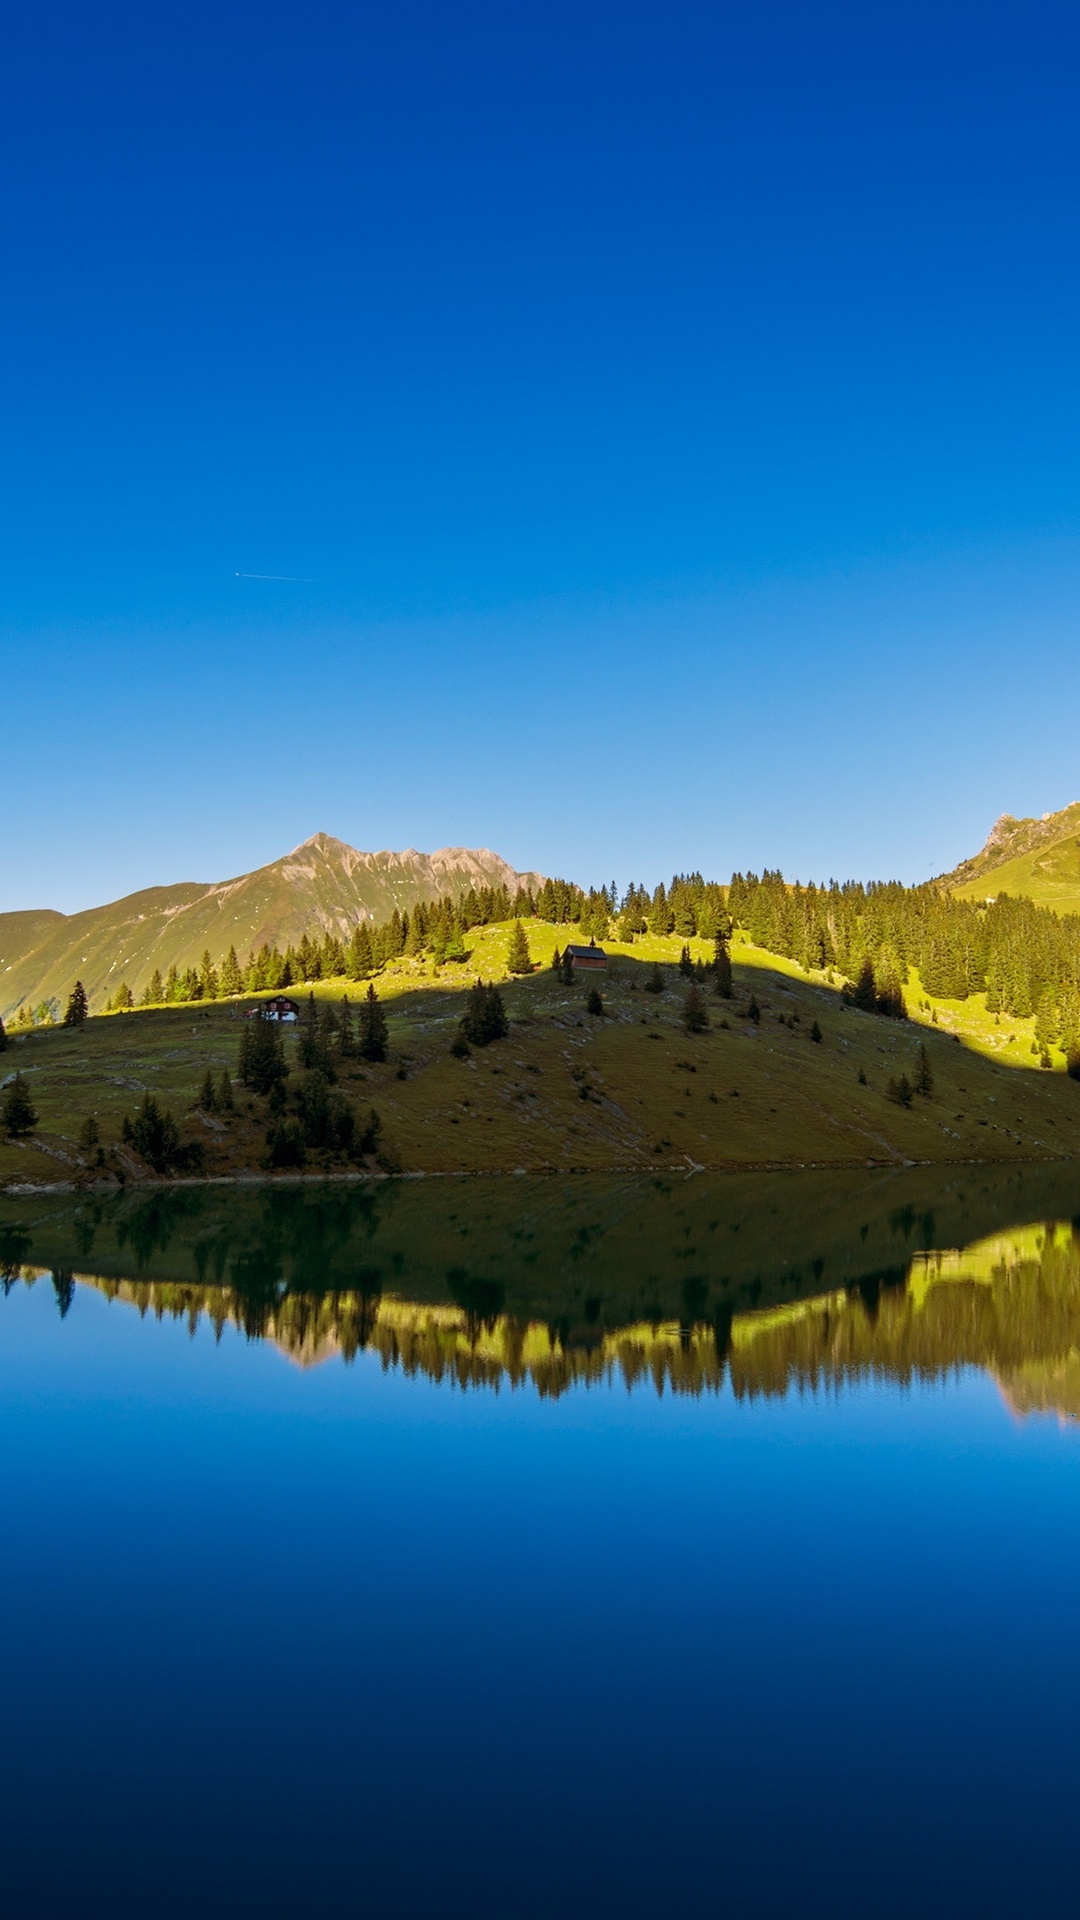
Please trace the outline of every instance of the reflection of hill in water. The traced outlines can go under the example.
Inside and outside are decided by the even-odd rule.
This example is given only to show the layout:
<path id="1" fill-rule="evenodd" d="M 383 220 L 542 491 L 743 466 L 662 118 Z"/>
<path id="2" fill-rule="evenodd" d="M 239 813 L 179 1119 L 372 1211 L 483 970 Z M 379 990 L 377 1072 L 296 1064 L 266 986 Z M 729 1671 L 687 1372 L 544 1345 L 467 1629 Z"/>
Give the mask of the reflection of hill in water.
<path id="1" fill-rule="evenodd" d="M 545 1395 L 611 1379 L 684 1393 L 717 1391 L 726 1378 L 740 1398 L 875 1376 L 904 1381 L 935 1378 L 966 1364 L 990 1369 L 1016 1411 L 1080 1412 L 1080 1234 L 1070 1224 L 1011 1226 L 1008 1221 L 1077 1211 L 1059 1170 L 1007 1169 L 995 1181 L 981 1168 L 976 1177 L 809 1175 L 675 1183 L 458 1182 L 358 1190 L 163 1191 L 155 1196 L 3 1212 L 0 1258 L 7 1274 L 52 1271 L 63 1305 L 73 1275 L 144 1312 L 236 1327 L 273 1344 L 304 1366 L 369 1350 L 391 1368 L 458 1385 L 531 1384 Z"/>

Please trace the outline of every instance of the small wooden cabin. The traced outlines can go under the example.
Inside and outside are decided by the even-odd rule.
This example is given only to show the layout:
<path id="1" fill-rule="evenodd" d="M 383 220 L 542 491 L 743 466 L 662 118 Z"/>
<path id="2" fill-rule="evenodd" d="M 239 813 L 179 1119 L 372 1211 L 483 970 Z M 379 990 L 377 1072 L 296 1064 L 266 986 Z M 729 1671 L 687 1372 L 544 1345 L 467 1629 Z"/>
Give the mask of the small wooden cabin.
<path id="1" fill-rule="evenodd" d="M 289 997 L 279 994 L 271 997 L 248 1010 L 244 1017 L 249 1018 L 261 1017 L 282 1022 L 295 1022 L 299 1019 L 300 1011 L 299 1003 Z"/>
<path id="2" fill-rule="evenodd" d="M 564 959 L 569 957 L 574 971 L 600 970 L 606 968 L 606 954 L 603 948 L 596 945 L 592 940 L 588 946 L 571 944 L 564 949 Z"/>

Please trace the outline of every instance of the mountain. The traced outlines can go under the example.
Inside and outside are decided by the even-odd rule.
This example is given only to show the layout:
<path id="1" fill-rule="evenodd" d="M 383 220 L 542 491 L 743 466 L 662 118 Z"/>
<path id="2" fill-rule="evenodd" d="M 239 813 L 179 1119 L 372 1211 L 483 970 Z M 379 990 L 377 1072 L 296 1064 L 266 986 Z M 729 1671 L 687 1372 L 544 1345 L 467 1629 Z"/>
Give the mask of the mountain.
<path id="1" fill-rule="evenodd" d="M 435 852 L 363 852 L 320 832 L 286 856 L 251 873 L 218 883 L 185 883 L 143 890 L 113 903 L 69 916 L 46 909 L 0 915 L 0 1016 L 6 1019 L 24 1000 L 65 999 L 76 977 L 82 980 L 93 1004 L 99 1007 L 123 980 L 138 996 L 156 968 L 197 966 L 206 948 L 218 964 L 233 944 L 241 958 L 265 942 L 283 949 L 307 932 L 332 930 L 347 935 L 361 918 L 380 922 L 420 901 L 481 886 L 536 887 L 542 879 L 537 873 L 519 873 L 489 849 L 444 848 Z"/>
<path id="2" fill-rule="evenodd" d="M 1038 818 L 1017 819 L 1007 814 L 999 818 L 980 852 L 943 877 L 943 883 L 961 898 L 981 900 L 1003 893 L 1026 896 L 1060 913 L 1080 912 L 1080 801 L 1058 812 Z"/>

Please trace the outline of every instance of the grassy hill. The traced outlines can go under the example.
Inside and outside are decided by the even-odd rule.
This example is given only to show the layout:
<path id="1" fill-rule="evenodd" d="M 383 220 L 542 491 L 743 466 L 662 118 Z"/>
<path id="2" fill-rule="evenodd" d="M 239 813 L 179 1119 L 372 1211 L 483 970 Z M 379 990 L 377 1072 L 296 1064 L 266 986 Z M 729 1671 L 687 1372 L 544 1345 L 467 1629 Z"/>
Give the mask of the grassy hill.
<path id="1" fill-rule="evenodd" d="M 913 1020 L 900 1023 L 848 1008 L 823 978 L 745 944 L 734 946 L 735 997 L 730 1003 L 709 995 L 710 1030 L 692 1037 L 683 1031 L 677 936 L 610 945 L 602 1019 L 585 1011 L 586 981 L 566 986 L 546 964 L 568 929 L 529 923 L 529 945 L 542 969 L 519 981 L 505 979 L 509 927 L 488 927 L 470 936 L 471 957 L 463 968 L 402 959 L 383 972 L 378 985 L 389 1016 L 390 1059 L 377 1066 L 342 1063 L 341 1089 L 361 1113 L 378 1109 L 389 1164 L 403 1171 L 444 1172 L 788 1167 L 1043 1159 L 1080 1155 L 1080 1087 L 1062 1071 L 1039 1071 L 1031 1051 L 1033 1023 L 988 1015 L 981 994 L 961 1003 L 935 1000 L 916 984 Z M 82 1030 L 40 1029 L 16 1037 L 0 1061 L 0 1076 L 23 1071 L 41 1116 L 40 1131 L 24 1144 L 0 1141 L 0 1183 L 91 1180 L 94 1166 L 75 1144 L 83 1121 L 93 1113 L 108 1144 L 118 1140 L 121 1121 L 150 1090 L 177 1112 L 188 1138 L 201 1143 L 208 1175 L 236 1176 L 266 1165 L 267 1103 L 243 1095 L 234 1115 L 200 1114 L 194 1104 L 207 1068 L 236 1070 L 240 1005 L 218 1002 L 94 1018 Z M 449 1054 L 467 986 L 477 978 L 503 978 L 510 1037 L 462 1060 Z M 914 1070 L 920 1041 L 929 1049 L 935 1091 L 906 1109 L 887 1098 L 888 1080 Z M 655 997 L 644 990 L 653 958 L 664 962 L 664 991 Z M 146 1177 L 147 1169 L 121 1155 L 116 1163 L 129 1179 Z M 344 1171 L 343 1165 L 311 1155 L 308 1173 Z M 318 997 L 339 1001 L 349 983 L 323 982 Z M 690 943 L 698 958 L 708 957 L 706 942 Z M 752 996 L 762 1017 L 747 1017 Z"/>
<path id="2" fill-rule="evenodd" d="M 1037 904 L 1061 913 L 1080 913 L 1080 801 L 1042 819 L 1016 819 L 1006 814 L 997 821 L 981 852 L 944 877 L 944 881 L 958 897 L 980 901 L 1005 893 L 1029 897 Z"/>
<path id="3" fill-rule="evenodd" d="M 233 944 L 241 956 L 265 943 L 282 948 L 319 928 L 347 935 L 361 918 L 380 922 L 424 899 L 478 885 L 533 886 L 541 876 L 518 873 L 492 851 L 446 848 L 430 855 L 414 851 L 363 853 L 321 832 L 285 857 L 251 873 L 215 884 L 187 883 L 145 890 L 110 904 L 71 916 L 45 910 L 0 915 L 0 1018 L 6 1019 L 24 1000 L 66 999 L 76 977 L 82 980 L 93 1004 L 102 1004 L 123 980 L 138 996 L 156 969 L 197 967 L 206 948 L 218 963 Z"/>

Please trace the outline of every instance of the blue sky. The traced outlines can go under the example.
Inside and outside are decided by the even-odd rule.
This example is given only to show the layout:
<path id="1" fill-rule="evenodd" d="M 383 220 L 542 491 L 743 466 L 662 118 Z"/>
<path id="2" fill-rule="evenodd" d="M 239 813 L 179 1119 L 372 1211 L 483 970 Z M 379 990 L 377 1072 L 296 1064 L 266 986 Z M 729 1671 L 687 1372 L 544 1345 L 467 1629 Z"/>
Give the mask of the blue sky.
<path id="1" fill-rule="evenodd" d="M 220 877 L 270 859 L 320 827 L 365 847 L 489 843 L 515 862 L 592 881 L 780 864 L 790 875 L 923 878 L 975 848 L 999 811 L 1044 813 L 1080 796 L 1072 707 L 1080 594 L 1078 17 L 1062 6 L 626 6 L 105 4 L 39 6 L 8 17 L 0 89 L 5 297 L 0 307 L 0 661 L 9 779 L 4 782 L 0 909 L 49 904 L 71 909 L 159 880 Z"/>

